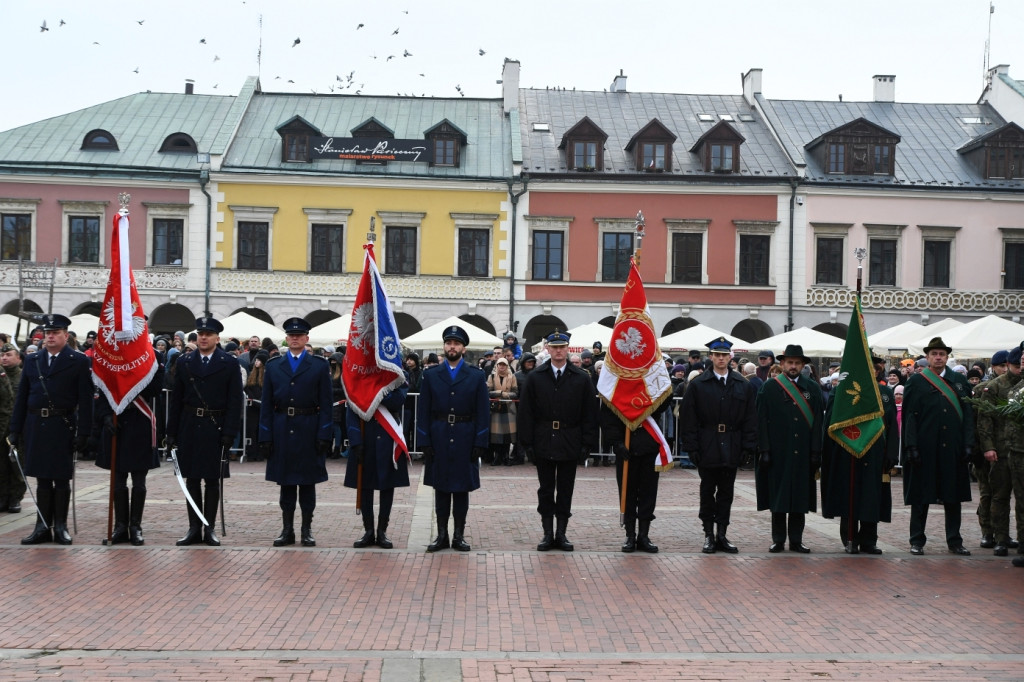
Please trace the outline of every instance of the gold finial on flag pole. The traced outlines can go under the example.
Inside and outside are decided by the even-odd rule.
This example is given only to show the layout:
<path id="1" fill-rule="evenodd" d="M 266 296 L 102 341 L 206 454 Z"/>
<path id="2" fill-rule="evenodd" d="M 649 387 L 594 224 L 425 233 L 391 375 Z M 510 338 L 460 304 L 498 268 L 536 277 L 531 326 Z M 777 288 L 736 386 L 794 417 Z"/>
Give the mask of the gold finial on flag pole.
<path id="1" fill-rule="evenodd" d="M 645 221 L 642 210 L 638 210 L 635 227 L 636 239 L 636 247 L 634 257 L 635 263 L 639 266 L 640 261 L 643 236 L 644 238 Z"/>
<path id="2" fill-rule="evenodd" d="M 369 231 L 366 236 L 367 241 L 371 243 L 375 242 L 377 238 L 375 231 L 375 216 L 371 216 L 370 220 L 370 224 Z"/>
<path id="3" fill-rule="evenodd" d="M 130 202 L 131 198 L 131 194 L 124 192 L 118 193 L 118 199 L 120 206 L 119 212 L 123 214 L 128 214 L 128 206 Z"/>

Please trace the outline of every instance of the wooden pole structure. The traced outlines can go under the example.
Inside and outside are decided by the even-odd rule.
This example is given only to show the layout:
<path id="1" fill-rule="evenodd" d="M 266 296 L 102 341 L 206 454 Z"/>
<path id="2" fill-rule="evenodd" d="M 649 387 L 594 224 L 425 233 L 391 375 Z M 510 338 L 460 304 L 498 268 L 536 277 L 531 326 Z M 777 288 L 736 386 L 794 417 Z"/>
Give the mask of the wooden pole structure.
<path id="1" fill-rule="evenodd" d="M 112 416 L 113 432 L 111 442 L 110 467 L 110 481 L 108 499 L 108 512 L 107 535 L 106 539 L 103 544 L 108 545 L 113 545 L 112 539 L 116 474 L 117 446 L 117 423 L 118 417 L 116 413 Z"/>

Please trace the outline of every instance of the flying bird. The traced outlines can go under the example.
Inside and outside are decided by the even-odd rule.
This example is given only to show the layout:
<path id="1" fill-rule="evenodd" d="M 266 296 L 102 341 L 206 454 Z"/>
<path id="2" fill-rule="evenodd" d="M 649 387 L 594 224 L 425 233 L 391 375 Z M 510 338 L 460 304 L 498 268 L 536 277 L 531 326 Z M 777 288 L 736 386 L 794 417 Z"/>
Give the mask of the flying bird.
<path id="1" fill-rule="evenodd" d="M 399 32 L 399 28 L 397 28 L 393 31 L 392 35 L 397 35 Z"/>
<path id="2" fill-rule="evenodd" d="M 212 85 L 213 89 L 217 89 L 219 85 L 220 84 L 215 84 L 213 87 Z"/>
<path id="3" fill-rule="evenodd" d="M 44 19 L 40 27 L 40 33 L 45 32 L 49 30 L 49 29 L 45 20 Z"/>
<path id="4" fill-rule="evenodd" d="M 423 73 L 419 73 L 420 78 L 421 77 L 425 77 L 425 74 Z"/>
<path id="5" fill-rule="evenodd" d="M 138 74 L 139 72 L 139 67 L 137 67 L 134 69 L 134 73 Z"/>
<path id="6" fill-rule="evenodd" d="M 286 82 L 293 84 L 294 84 L 295 81 L 291 79 L 290 79 Z"/>
<path id="7" fill-rule="evenodd" d="M 364 27 L 364 25 L 363 23 L 359 23 L 356 28 L 356 30 L 358 30 Z"/>
<path id="8" fill-rule="evenodd" d="M 414 56 L 408 50 L 404 50 L 403 57 L 407 57 Z"/>
<path id="9" fill-rule="evenodd" d="M 59 23 L 59 26 L 64 26 L 66 23 L 62 18 Z"/>
<path id="10" fill-rule="evenodd" d="M 137 22 L 140 26 L 143 25 L 145 20 L 138 20 Z"/>
<path id="11" fill-rule="evenodd" d="M 213 59 L 213 62 L 216 62 L 220 60 L 220 57 L 216 55 L 215 56 Z"/>
<path id="12" fill-rule="evenodd" d="M 207 42 L 205 38 L 201 38 L 199 41 L 200 44 L 206 44 L 206 42 Z"/>
<path id="13" fill-rule="evenodd" d="M 389 61 L 393 59 L 394 57 L 394 55 L 389 55 L 386 59 L 386 61 Z"/>
<path id="14" fill-rule="evenodd" d="M 301 43 L 301 39 L 300 38 L 296 38 L 291 46 L 294 47 Z"/>
<path id="15" fill-rule="evenodd" d="M 479 56 L 483 56 L 486 54 L 485 50 L 481 49 L 479 49 Z"/>

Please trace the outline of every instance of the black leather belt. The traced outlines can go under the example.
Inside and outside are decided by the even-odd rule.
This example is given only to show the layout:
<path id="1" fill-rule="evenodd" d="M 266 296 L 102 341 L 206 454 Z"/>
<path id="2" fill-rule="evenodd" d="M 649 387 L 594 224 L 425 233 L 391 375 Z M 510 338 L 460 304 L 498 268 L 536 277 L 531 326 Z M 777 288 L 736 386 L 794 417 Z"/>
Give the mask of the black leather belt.
<path id="1" fill-rule="evenodd" d="M 29 410 L 30 414 L 37 415 L 42 417 L 57 416 L 63 416 L 71 414 L 72 410 L 64 408 L 40 408 L 42 409 Z"/>
<path id="2" fill-rule="evenodd" d="M 736 428 L 722 423 L 715 425 L 710 425 L 702 427 L 703 430 L 721 433 L 736 431 Z"/>
<path id="3" fill-rule="evenodd" d="M 210 416 L 214 417 L 223 415 L 226 410 L 218 410 L 208 409 L 200 407 L 186 406 L 186 409 L 189 414 L 193 414 L 198 417 Z"/>
<path id="4" fill-rule="evenodd" d="M 572 428 L 576 425 L 568 424 L 564 424 L 560 421 L 552 421 L 550 422 L 542 422 L 545 424 L 550 424 L 550 428 L 553 430 L 559 430 L 563 428 Z"/>
<path id="5" fill-rule="evenodd" d="M 309 408 L 281 407 L 275 407 L 274 411 L 278 414 L 285 414 L 290 417 L 295 416 L 305 416 L 314 415 L 319 413 L 319 407 Z"/>
<path id="6" fill-rule="evenodd" d="M 445 421 L 450 424 L 465 422 L 470 422 L 474 420 L 474 417 L 467 415 L 459 415 L 436 412 L 432 415 L 434 419 Z"/>

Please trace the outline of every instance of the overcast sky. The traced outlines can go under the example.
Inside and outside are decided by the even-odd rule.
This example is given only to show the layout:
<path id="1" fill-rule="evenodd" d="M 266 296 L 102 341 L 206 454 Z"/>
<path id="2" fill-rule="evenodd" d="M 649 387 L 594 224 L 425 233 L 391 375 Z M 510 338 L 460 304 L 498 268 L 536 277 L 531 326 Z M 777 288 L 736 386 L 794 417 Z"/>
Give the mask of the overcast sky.
<path id="1" fill-rule="evenodd" d="M 4 102 L 0 109 L 0 131 L 142 91 L 183 92 L 185 80 L 194 78 L 196 93 L 236 95 L 248 75 L 260 75 L 264 91 L 291 92 L 397 95 L 499 97 L 503 58 L 518 59 L 522 63 L 521 87 L 605 90 L 620 69 L 627 75 L 629 91 L 740 94 L 740 74 L 755 66 L 764 69 L 763 92 L 769 98 L 871 100 L 873 74 L 896 74 L 896 98 L 904 102 L 975 102 L 982 89 L 984 56 L 990 16 L 988 0 L 663 0 L 655 1 L 567 0 L 466 1 L 380 0 L 176 0 L 172 2 L 57 0 L 24 2 L 0 2 L 0 81 Z M 996 0 L 992 18 L 991 64 L 1009 63 L 1011 76 L 1024 81 L 1024 1 Z"/>

